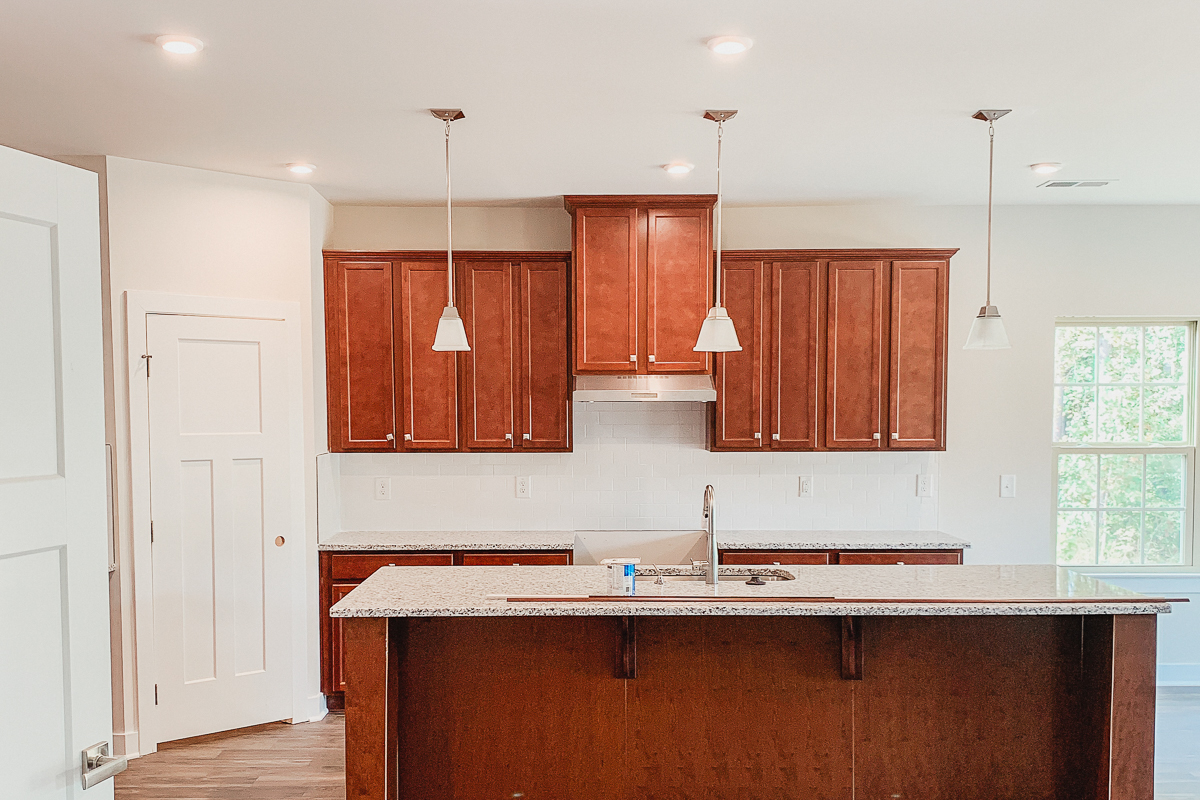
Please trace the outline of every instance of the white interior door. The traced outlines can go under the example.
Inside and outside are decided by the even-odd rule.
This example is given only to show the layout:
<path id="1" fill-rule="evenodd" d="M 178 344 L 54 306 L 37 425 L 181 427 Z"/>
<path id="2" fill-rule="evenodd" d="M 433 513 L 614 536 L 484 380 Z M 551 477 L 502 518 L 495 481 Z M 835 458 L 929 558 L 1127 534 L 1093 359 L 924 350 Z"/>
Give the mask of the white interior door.
<path id="1" fill-rule="evenodd" d="M 167 741 L 291 717 L 291 612 L 288 551 L 302 544 L 290 537 L 289 417 L 284 321 L 183 315 L 147 314 L 150 462 L 156 685 L 156 740 Z"/>
<path id="2" fill-rule="evenodd" d="M 112 726 L 109 618 L 98 193 L 95 174 L 12 150 L 0 147 L 0 685 L 5 688 L 0 720 L 0 797 L 40 800 L 81 797 L 81 750 L 111 737 Z M 89 790 L 87 798 L 112 798 L 112 780 Z"/>

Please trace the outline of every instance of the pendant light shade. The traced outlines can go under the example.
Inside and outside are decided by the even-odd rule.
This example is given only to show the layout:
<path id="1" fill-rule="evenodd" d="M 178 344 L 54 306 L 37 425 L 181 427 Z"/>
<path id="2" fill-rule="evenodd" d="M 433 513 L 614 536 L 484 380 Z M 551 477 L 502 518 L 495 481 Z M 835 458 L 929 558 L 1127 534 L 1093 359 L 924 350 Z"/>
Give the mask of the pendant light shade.
<path id="1" fill-rule="evenodd" d="M 451 351 L 471 351 L 463 322 L 455 306 L 455 293 L 454 268 L 452 250 L 452 205 L 450 159 L 450 128 L 453 121 L 464 118 L 465 114 L 459 109 L 431 109 L 431 114 L 445 122 L 447 244 L 447 264 L 448 302 L 439 319 L 432 350 L 440 352 Z"/>
<path id="2" fill-rule="evenodd" d="M 990 294 L 993 198 L 994 158 L 994 122 L 1010 112 L 1010 110 L 991 109 L 978 111 L 972 118 L 989 122 L 989 176 L 988 201 L 986 302 L 973 322 L 964 349 L 969 350 L 992 350 L 1007 349 L 1011 348 L 998 308 L 991 303 Z"/>
<path id="3" fill-rule="evenodd" d="M 708 311 L 698 336 L 694 351 L 715 353 L 726 352 L 736 352 L 742 350 L 733 322 L 721 302 L 722 242 L 722 210 L 721 156 L 722 146 L 723 123 L 736 116 L 737 110 L 708 110 L 704 115 L 705 119 L 717 122 L 717 194 L 715 240 L 715 304 Z"/>

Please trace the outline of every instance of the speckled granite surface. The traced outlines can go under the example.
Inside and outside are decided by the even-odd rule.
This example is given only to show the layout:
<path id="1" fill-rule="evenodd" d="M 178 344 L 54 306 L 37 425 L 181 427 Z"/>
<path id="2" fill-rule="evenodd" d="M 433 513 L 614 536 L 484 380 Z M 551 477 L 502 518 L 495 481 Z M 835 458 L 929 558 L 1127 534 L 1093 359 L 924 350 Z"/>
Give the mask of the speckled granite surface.
<path id="1" fill-rule="evenodd" d="M 384 567 L 331 608 L 331 617 L 666 615 L 1030 615 L 1053 614 L 1142 614 L 1169 613 L 1169 605 L 1074 572 L 1050 566 L 946 566 L 802 566 L 772 567 L 769 571 L 790 573 L 796 579 L 749 586 L 739 579 L 711 586 L 703 582 L 671 581 L 656 587 L 652 577 L 637 581 L 638 599 L 632 601 L 510 602 L 504 598 L 609 595 L 607 568 L 592 566 L 554 567 Z M 696 598 L 692 601 L 654 602 L 653 595 Z M 833 598 L 798 602 L 785 599 L 798 597 Z M 768 601 L 740 602 L 736 599 L 750 597 Z"/>
<path id="2" fill-rule="evenodd" d="M 797 549 L 832 550 L 965 549 L 970 547 L 970 542 L 936 531 L 886 531 L 717 531 L 718 545 L 721 549 L 760 550 L 780 550 Z"/>
<path id="3" fill-rule="evenodd" d="M 571 531 L 425 531 L 415 532 L 393 531 L 352 531 L 335 534 L 317 547 L 322 551 L 370 551 L 491 550 L 506 551 L 529 550 L 570 550 L 574 548 L 575 534 Z"/>

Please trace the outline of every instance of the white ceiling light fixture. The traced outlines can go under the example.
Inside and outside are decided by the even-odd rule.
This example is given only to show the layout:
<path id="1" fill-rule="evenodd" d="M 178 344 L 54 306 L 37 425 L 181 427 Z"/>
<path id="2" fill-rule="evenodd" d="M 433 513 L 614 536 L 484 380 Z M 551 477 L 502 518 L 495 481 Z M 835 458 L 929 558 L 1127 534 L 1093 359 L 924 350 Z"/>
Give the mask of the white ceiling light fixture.
<path id="1" fill-rule="evenodd" d="M 204 43 L 198 38 L 175 35 L 164 35 L 156 38 L 155 43 L 165 51 L 177 55 L 188 55 L 197 53 L 204 48 Z"/>
<path id="2" fill-rule="evenodd" d="M 452 248 L 452 206 L 450 160 L 450 131 L 452 122 L 465 117 L 461 109 L 431 109 L 431 114 L 445 122 L 447 240 L 447 260 L 448 304 L 444 309 L 439 320 L 432 349 L 439 352 L 450 351 L 471 351 L 462 319 L 455 306 L 454 271 Z"/>
<path id="3" fill-rule="evenodd" d="M 1030 169 L 1037 174 L 1051 174 L 1060 171 L 1062 168 L 1062 164 L 1057 162 L 1041 162 L 1039 163 L 1031 164 Z"/>
<path id="4" fill-rule="evenodd" d="M 721 153 L 722 145 L 723 123 L 736 116 L 737 110 L 707 110 L 703 118 L 717 122 L 717 193 L 715 239 L 715 304 L 709 310 L 700 330 L 696 344 L 693 350 L 699 352 L 734 352 L 742 350 L 735 328 L 734 323 L 721 303 L 722 215 Z"/>
<path id="5" fill-rule="evenodd" d="M 676 161 L 662 166 L 668 174 L 675 175 L 685 175 L 689 173 L 694 169 L 694 165 L 690 163 L 680 161 Z"/>
<path id="6" fill-rule="evenodd" d="M 289 172 L 299 175 L 308 175 L 313 173 L 316 169 L 315 165 L 307 163 L 296 162 L 285 165 Z"/>
<path id="7" fill-rule="evenodd" d="M 743 53 L 753 46 L 753 40 L 745 37 L 731 36 L 718 36 L 706 40 L 706 45 L 714 52 L 720 55 L 734 55 Z"/>
<path id="8" fill-rule="evenodd" d="M 1011 346 L 997 307 L 992 305 L 990 297 L 994 163 L 994 122 L 1012 110 L 979 110 L 972 118 L 989 122 L 989 170 L 988 201 L 986 302 L 972 324 L 964 349 L 971 350 L 988 350 L 1009 349 Z"/>

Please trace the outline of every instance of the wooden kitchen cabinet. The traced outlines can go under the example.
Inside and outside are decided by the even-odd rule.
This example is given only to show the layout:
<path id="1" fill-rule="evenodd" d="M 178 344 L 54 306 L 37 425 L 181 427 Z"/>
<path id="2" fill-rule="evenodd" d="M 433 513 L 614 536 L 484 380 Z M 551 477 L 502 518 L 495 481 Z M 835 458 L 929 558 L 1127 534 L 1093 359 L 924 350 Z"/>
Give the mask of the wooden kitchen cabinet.
<path id="1" fill-rule="evenodd" d="M 567 259 L 547 261 L 525 261 L 520 263 L 518 273 L 520 284 L 519 353 L 518 446 L 526 450 L 567 451 L 571 450 L 571 384 L 569 342 L 568 293 L 569 272 Z"/>
<path id="2" fill-rule="evenodd" d="M 767 551 L 729 550 L 721 549 L 719 553 L 719 564 L 731 565 L 920 565 L 963 564 L 963 551 L 959 549 L 931 550 L 881 550 L 859 551 L 837 550 L 789 550 Z"/>
<path id="3" fill-rule="evenodd" d="M 837 557 L 837 564 L 862 565 L 927 565 L 962 564 L 962 550 L 956 551 L 879 551 L 857 552 L 840 552 Z"/>
<path id="4" fill-rule="evenodd" d="M 459 305 L 471 350 L 461 354 L 464 445 L 469 449 L 511 449 L 515 445 L 518 374 L 517 352 L 514 339 L 517 308 L 515 269 L 511 262 L 468 261 L 455 264 L 460 273 Z"/>
<path id="5" fill-rule="evenodd" d="M 860 261 L 831 261 L 828 266 L 826 404 L 826 427 L 825 446 L 831 449 L 879 449 L 883 444 L 884 342 L 886 265 L 883 261 L 864 260 Z"/>
<path id="6" fill-rule="evenodd" d="M 893 449 L 944 449 L 945 424 L 946 331 L 948 292 L 948 260 L 896 261 L 892 263 L 891 292 L 889 447 Z"/>
<path id="7" fill-rule="evenodd" d="M 432 351 L 439 317 L 448 300 L 447 267 L 445 261 L 400 261 L 400 290 L 395 296 L 398 317 L 397 348 L 401 353 L 402 375 L 399 406 L 402 412 L 403 446 L 405 450 L 455 450 L 459 444 L 456 353 Z"/>
<path id="8" fill-rule="evenodd" d="M 712 211 L 715 195 L 653 195 L 649 196 L 566 196 L 564 204 L 573 217 L 574 293 L 574 370 L 576 374 L 645 374 L 668 373 L 704 374 L 711 370 L 711 355 L 691 350 L 712 298 Z"/>
<path id="9" fill-rule="evenodd" d="M 729 259 L 722 262 L 723 302 L 738 332 L 741 351 L 715 354 L 715 383 L 717 402 L 709 404 L 711 449 L 762 449 L 765 443 L 763 435 L 769 412 L 765 395 L 766 354 L 768 349 L 764 336 L 765 277 L 762 261 Z"/>
<path id="10" fill-rule="evenodd" d="M 820 349 L 824 334 L 824 274 L 819 261 L 768 261 L 771 289 L 769 315 L 770 367 L 769 399 L 770 411 L 770 448 L 780 450 L 815 450 L 820 444 L 823 421 L 820 417 Z"/>

